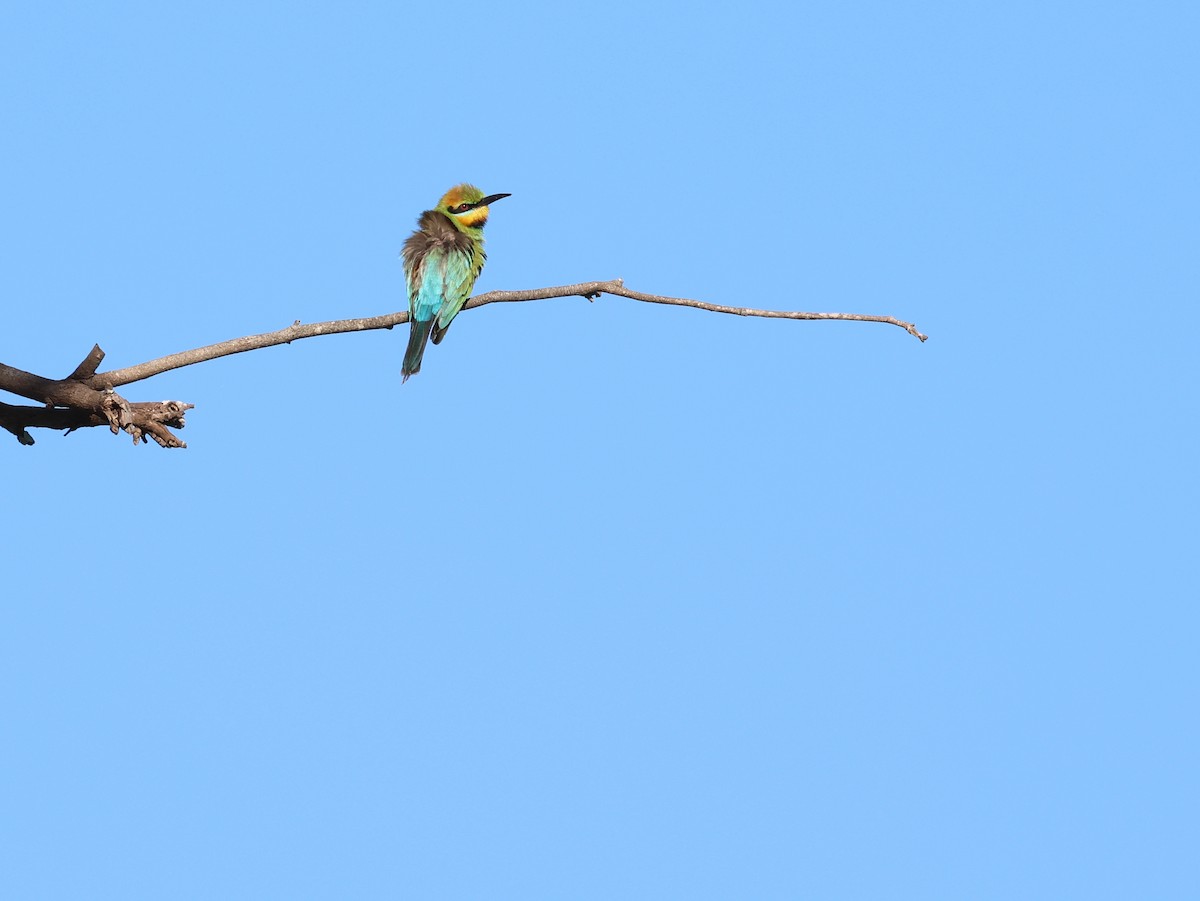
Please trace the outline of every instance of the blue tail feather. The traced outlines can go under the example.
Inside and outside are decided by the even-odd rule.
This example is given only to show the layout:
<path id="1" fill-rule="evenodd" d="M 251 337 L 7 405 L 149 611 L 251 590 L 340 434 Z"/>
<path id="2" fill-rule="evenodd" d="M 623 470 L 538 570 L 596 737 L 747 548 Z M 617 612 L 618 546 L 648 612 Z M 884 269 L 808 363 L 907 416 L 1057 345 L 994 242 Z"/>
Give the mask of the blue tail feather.
<path id="1" fill-rule="evenodd" d="M 409 376 L 420 371 L 423 354 L 435 319 L 431 319 L 423 322 L 412 320 L 409 339 L 402 366 L 402 382 L 407 380 Z"/>

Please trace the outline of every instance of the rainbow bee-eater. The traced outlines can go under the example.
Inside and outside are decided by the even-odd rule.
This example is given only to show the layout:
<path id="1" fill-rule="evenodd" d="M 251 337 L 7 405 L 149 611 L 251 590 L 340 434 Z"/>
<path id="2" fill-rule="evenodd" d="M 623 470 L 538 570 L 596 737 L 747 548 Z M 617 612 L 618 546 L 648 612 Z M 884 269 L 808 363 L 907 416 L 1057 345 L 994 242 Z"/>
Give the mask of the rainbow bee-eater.
<path id="1" fill-rule="evenodd" d="M 436 344 L 440 343 L 453 320 L 469 298 L 474 284 L 486 261 L 483 232 L 489 213 L 488 204 L 512 195 L 504 193 L 487 195 L 471 184 L 460 184 L 450 189 L 441 199 L 436 208 L 422 213 L 418 220 L 418 229 L 405 241 L 402 251 L 410 316 L 410 335 L 402 366 L 403 381 L 420 370 L 423 354 L 429 337 Z"/>

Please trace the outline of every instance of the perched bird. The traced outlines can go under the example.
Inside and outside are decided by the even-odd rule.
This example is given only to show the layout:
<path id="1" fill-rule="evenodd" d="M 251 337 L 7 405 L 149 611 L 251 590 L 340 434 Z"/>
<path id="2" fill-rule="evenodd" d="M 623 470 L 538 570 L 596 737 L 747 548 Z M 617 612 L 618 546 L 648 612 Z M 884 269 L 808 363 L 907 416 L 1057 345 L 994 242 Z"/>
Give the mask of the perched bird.
<path id="1" fill-rule="evenodd" d="M 474 284 L 485 263 L 483 231 L 489 215 L 488 205 L 511 194 L 503 193 L 485 196 L 482 191 L 470 184 L 460 184 L 450 189 L 441 199 L 436 208 L 422 213 L 418 221 L 418 229 L 405 241 L 402 251 L 410 315 L 410 335 L 402 366 L 403 381 L 419 370 L 427 341 L 431 335 L 434 344 L 440 343 L 453 320 L 469 298 Z"/>

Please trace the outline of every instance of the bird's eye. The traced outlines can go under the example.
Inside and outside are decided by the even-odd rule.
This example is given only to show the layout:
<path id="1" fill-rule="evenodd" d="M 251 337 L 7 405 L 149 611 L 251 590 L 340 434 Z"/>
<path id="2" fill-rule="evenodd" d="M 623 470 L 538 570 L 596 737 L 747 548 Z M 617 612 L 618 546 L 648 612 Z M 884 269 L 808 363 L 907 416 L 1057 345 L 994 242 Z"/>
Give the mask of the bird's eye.
<path id="1" fill-rule="evenodd" d="M 452 209 L 452 212 L 459 214 L 467 212 L 472 206 L 468 203 L 462 203 Z"/>

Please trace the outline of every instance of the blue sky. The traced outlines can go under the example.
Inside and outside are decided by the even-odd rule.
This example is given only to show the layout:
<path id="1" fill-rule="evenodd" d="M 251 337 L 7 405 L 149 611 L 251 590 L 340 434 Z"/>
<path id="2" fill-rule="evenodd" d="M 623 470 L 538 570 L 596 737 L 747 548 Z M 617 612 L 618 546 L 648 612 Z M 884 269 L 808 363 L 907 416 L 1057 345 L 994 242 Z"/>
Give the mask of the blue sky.
<path id="1" fill-rule="evenodd" d="M 100 429 L 0 446 L 7 478 L 0 655 L 0 894 L 8 898 L 1159 898 L 1196 896 L 1197 486 L 1195 307 L 1197 267 L 1196 7 L 1182 3 L 748 3 L 729 8 L 618 2 L 579 7 L 478 4 L 31 4 L 0 16 L 0 293 L 6 299 L 0 361 L 49 376 L 69 373 L 95 341 L 113 367 L 291 323 L 387 313 L 404 306 L 399 249 L 421 211 L 459 180 L 514 195 L 493 208 L 482 291 L 621 277 L 634 289 L 757 307 L 891 314 L 917 323 L 927 344 L 885 325 L 751 320 L 609 298 L 500 305 L 468 312 L 402 388 L 403 330 L 328 337 L 190 367 L 125 389 L 129 399 L 192 401 L 184 452 L 137 447 Z"/>

